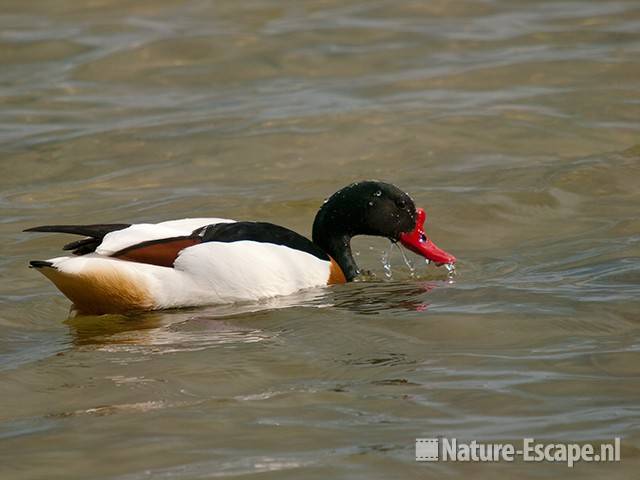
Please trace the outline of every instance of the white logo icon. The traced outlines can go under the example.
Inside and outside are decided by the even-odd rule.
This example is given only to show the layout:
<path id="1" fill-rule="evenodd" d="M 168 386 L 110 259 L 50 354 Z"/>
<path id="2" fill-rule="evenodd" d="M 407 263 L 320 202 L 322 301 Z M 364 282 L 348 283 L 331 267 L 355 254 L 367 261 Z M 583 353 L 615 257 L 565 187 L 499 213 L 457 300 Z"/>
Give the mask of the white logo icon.
<path id="1" fill-rule="evenodd" d="M 439 447 L 439 439 L 425 439 L 417 438 L 415 445 L 415 456 L 417 461 L 438 461 Z"/>

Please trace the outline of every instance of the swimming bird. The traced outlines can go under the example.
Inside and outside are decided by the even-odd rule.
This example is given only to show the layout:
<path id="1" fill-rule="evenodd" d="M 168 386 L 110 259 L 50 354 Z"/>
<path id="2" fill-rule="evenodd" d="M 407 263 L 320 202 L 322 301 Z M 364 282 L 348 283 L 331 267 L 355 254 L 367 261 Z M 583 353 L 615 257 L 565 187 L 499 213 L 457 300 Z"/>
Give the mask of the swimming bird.
<path id="1" fill-rule="evenodd" d="M 416 207 L 410 196 L 392 184 L 375 181 L 362 181 L 344 187 L 326 200 L 315 217 L 311 240 L 285 227 L 265 222 L 238 221 L 222 218 L 189 218 L 158 223 L 126 224 L 50 225 L 28 228 L 27 232 L 52 232 L 76 234 L 86 237 L 65 245 L 63 249 L 72 254 L 47 260 L 33 260 L 29 264 L 48 278 L 72 303 L 76 313 L 87 314 L 121 313 L 133 310 L 152 310 L 249 301 L 289 294 L 302 289 L 353 281 L 360 274 L 349 243 L 357 235 L 381 236 L 402 244 L 414 252 L 438 264 L 454 264 L 456 258 L 439 248 L 424 234 L 425 211 Z"/>

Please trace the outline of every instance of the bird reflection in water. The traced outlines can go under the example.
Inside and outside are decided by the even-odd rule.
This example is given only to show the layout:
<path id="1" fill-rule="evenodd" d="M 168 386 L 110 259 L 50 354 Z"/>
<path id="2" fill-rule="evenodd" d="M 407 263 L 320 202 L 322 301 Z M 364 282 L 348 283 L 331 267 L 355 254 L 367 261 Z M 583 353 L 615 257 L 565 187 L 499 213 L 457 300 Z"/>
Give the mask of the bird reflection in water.
<path id="1" fill-rule="evenodd" d="M 430 292 L 446 283 L 441 281 L 377 282 L 355 283 L 327 288 L 312 289 L 285 297 L 279 297 L 248 304 L 233 304 L 187 309 L 146 312 L 137 312 L 125 315 L 79 316 L 66 320 L 71 332 L 74 347 L 97 348 L 103 350 L 139 350 L 156 354 L 199 350 L 218 345 L 233 343 L 253 343 L 273 340 L 278 334 L 277 330 L 270 332 L 256 327 L 256 320 L 269 317 L 270 311 L 288 308 L 334 308 L 362 315 L 373 315 L 396 310 L 403 311 L 425 312 L 430 305 L 424 299 Z"/>

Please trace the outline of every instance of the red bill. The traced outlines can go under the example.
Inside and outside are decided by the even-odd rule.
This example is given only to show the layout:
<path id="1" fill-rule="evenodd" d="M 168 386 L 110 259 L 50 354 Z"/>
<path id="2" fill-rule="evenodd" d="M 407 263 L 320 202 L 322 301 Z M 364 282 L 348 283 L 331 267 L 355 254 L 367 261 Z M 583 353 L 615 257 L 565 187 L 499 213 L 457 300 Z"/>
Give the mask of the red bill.
<path id="1" fill-rule="evenodd" d="M 457 261 L 454 256 L 439 248 L 429 239 L 424 230 L 424 225 L 426 218 L 426 212 L 421 208 L 417 208 L 417 216 L 416 225 L 413 231 L 400 234 L 400 242 L 407 248 L 417 254 L 433 262 L 439 266 L 443 264 L 453 264 Z"/>

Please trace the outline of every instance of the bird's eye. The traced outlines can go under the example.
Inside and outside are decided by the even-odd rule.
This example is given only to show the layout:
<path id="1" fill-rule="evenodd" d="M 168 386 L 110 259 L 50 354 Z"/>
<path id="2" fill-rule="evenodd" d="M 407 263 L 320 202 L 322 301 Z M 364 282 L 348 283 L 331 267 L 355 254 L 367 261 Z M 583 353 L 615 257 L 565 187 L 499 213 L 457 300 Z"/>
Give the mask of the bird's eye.
<path id="1" fill-rule="evenodd" d="M 426 236 L 423 232 L 422 234 L 421 232 L 419 240 L 421 243 L 425 243 L 427 240 Z"/>

